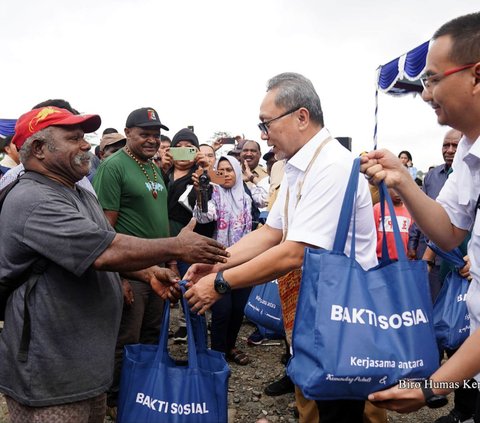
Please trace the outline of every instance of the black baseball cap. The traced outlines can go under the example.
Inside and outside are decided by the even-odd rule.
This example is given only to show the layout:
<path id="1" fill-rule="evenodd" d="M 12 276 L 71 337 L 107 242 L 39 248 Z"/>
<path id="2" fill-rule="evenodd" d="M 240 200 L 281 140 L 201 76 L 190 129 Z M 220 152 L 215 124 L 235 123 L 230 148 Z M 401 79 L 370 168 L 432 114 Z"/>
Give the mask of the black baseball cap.
<path id="1" fill-rule="evenodd" d="M 139 127 L 146 128 L 150 127 L 152 128 L 159 127 L 167 131 L 170 129 L 162 124 L 159 117 L 157 112 L 152 108 L 146 107 L 148 108 L 143 108 L 137 109 L 131 112 L 128 117 L 126 123 L 126 128 Z"/>

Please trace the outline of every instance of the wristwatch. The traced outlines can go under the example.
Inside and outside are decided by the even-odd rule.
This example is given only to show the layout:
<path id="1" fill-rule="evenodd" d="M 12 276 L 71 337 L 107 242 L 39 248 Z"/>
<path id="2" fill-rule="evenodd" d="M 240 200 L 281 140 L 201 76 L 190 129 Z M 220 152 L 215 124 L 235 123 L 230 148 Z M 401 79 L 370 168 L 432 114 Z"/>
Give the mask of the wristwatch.
<path id="1" fill-rule="evenodd" d="M 219 271 L 216 276 L 214 282 L 214 288 L 216 292 L 223 295 L 224 294 L 231 291 L 231 288 L 229 284 L 223 277 L 223 271 Z"/>
<path id="2" fill-rule="evenodd" d="M 426 404 L 428 407 L 433 409 L 438 408 L 445 406 L 448 402 L 448 400 L 445 395 L 440 395 L 434 394 L 433 390 L 431 388 L 427 387 L 427 383 L 423 383 L 421 388 L 423 394 L 425 398 Z M 424 381 L 429 383 L 429 380 Z"/>

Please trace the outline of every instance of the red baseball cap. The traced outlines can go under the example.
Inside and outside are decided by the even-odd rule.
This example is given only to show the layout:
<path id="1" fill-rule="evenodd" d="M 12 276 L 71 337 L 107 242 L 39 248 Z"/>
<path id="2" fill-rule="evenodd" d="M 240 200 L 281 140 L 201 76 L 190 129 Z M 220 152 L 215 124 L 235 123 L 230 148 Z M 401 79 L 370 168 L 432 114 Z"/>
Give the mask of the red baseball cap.
<path id="1" fill-rule="evenodd" d="M 65 126 L 80 125 L 82 129 L 85 133 L 89 133 L 93 132 L 99 128 L 101 124 L 101 119 L 99 115 L 75 115 L 68 110 L 52 106 L 45 107 L 34 109 L 22 115 L 17 121 L 15 128 L 15 134 L 12 141 L 19 150 L 27 139 L 34 134 L 50 126 Z"/>

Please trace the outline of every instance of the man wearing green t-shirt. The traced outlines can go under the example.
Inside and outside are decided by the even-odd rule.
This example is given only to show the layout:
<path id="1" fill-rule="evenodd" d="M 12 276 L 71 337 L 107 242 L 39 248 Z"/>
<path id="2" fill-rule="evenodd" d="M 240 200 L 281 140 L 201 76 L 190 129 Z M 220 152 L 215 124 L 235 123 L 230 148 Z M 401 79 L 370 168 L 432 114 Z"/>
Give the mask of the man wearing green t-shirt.
<path id="1" fill-rule="evenodd" d="M 125 131 L 126 139 L 126 146 L 109 157 L 99 167 L 93 181 L 100 203 L 109 221 L 117 232 L 143 238 L 161 238 L 169 236 L 169 227 L 167 205 L 167 192 L 159 169 L 151 160 L 158 150 L 160 143 L 160 129 L 169 129 L 161 123 L 157 113 L 153 108 L 142 108 L 133 111 L 127 118 Z M 108 399 L 108 407 L 116 406 L 124 345 L 137 343 L 154 344 L 158 342 L 163 306 L 161 298 L 156 295 L 148 284 L 130 280 L 124 280 L 124 292 L 125 302 L 117 341 L 114 380 Z"/>

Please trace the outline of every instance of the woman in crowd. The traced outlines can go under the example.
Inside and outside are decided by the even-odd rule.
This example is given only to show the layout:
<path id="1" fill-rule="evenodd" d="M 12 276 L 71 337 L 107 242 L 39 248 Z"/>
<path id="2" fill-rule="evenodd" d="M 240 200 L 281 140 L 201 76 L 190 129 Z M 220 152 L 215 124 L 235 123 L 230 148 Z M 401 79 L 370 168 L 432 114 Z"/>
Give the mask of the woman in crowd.
<path id="1" fill-rule="evenodd" d="M 399 153 L 398 157 L 403 164 L 408 170 L 413 179 L 415 180 L 417 176 L 417 170 L 418 169 L 413 166 L 412 156 L 410 152 L 405 150 Z"/>
<path id="2" fill-rule="evenodd" d="M 227 247 L 235 243 L 252 230 L 252 200 L 245 190 L 242 178 L 242 170 L 238 160 L 231 156 L 222 156 L 216 163 L 216 172 L 223 172 L 226 181 L 220 185 L 214 185 L 211 200 L 208 201 L 208 211 L 203 212 L 198 202 L 193 211 L 193 215 L 199 223 L 215 222 L 216 226 L 213 237 Z M 245 365 L 249 363 L 249 358 L 244 352 L 236 348 L 236 342 L 243 319 L 244 310 L 251 288 L 231 290 L 212 306 L 211 341 L 211 348 L 225 353 L 228 359 L 240 365 Z M 198 177 L 193 174 L 194 186 L 198 190 Z"/>
<path id="3" fill-rule="evenodd" d="M 187 128 L 184 128 L 177 132 L 173 138 L 170 147 L 194 147 L 197 151 L 194 160 L 174 160 L 168 148 L 164 154 L 167 158 L 166 161 L 174 163 L 164 176 L 165 184 L 168 191 L 168 208 L 170 232 L 171 237 L 177 236 L 181 230 L 188 224 L 192 217 L 192 210 L 196 201 L 196 193 L 193 189 L 192 175 L 200 167 L 205 168 L 209 167 L 208 161 L 205 157 L 203 152 L 199 151 L 199 144 L 198 139 L 194 132 Z M 187 341 L 187 333 L 185 321 L 183 315 L 179 320 L 179 326 L 173 336 L 174 343 L 182 343 Z M 182 277 L 190 265 L 180 261 L 171 261 L 166 265 L 181 277 Z M 204 224 L 196 223 L 195 232 L 210 237 L 213 235 L 214 223 L 208 223 Z"/>

